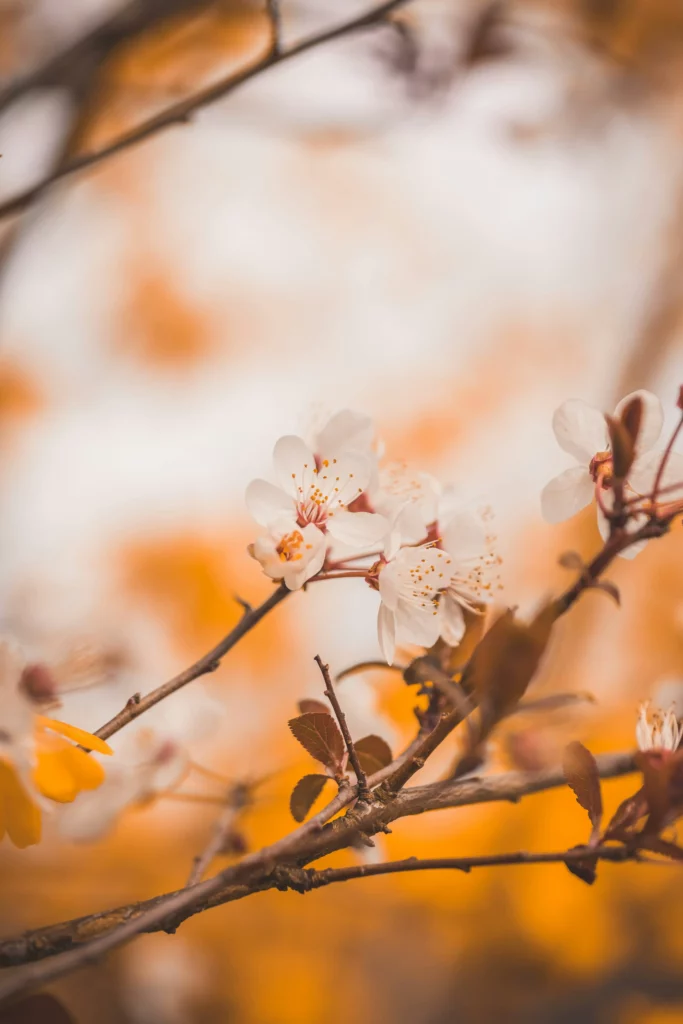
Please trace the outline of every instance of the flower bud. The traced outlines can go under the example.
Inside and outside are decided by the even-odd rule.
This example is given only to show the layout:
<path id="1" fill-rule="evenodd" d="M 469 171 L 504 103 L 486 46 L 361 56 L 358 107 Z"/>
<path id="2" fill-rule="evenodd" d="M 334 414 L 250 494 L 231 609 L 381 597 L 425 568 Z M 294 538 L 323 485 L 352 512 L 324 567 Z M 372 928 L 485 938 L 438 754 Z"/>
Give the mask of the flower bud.
<path id="1" fill-rule="evenodd" d="M 54 701 L 58 694 L 56 682 L 50 670 L 44 663 L 27 664 L 21 674 L 19 685 L 22 690 L 29 699 L 36 704 L 43 705 Z"/>

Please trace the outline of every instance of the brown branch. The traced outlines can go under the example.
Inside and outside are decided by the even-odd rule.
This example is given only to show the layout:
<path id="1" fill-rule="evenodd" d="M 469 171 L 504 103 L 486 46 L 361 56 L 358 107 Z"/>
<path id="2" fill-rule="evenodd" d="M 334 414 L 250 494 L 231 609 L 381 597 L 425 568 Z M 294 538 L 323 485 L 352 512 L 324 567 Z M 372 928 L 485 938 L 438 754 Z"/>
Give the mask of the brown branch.
<path id="1" fill-rule="evenodd" d="M 224 810 L 215 824 L 211 839 L 201 854 L 196 857 L 186 885 L 190 887 L 200 882 L 202 878 L 216 857 L 226 850 L 226 846 L 235 834 L 235 827 L 242 813 L 251 801 L 251 788 L 247 783 L 239 782 L 231 786 L 226 798 Z"/>
<path id="2" fill-rule="evenodd" d="M 186 124 L 196 112 L 228 95 L 240 86 L 274 66 L 281 64 L 322 45 L 379 24 L 394 11 L 407 4 L 411 0 L 387 0 L 364 14 L 332 28 L 305 38 L 288 49 L 275 52 L 270 45 L 266 56 L 244 69 L 223 79 L 172 105 L 160 113 L 143 122 L 99 149 L 78 156 L 54 173 L 47 175 L 38 183 L 0 204 L 0 219 L 19 213 L 38 199 L 56 182 L 77 172 L 94 166 L 145 141 L 172 126 Z"/>
<path id="3" fill-rule="evenodd" d="M 343 817 L 325 827 L 308 822 L 284 839 L 220 873 L 215 877 L 194 887 L 28 932 L 0 943 L 0 967 L 24 965 L 60 954 L 65 954 L 45 967 L 19 973 L 0 986 L 0 1000 L 52 980 L 128 941 L 139 933 L 175 929 L 186 919 L 200 912 L 277 886 L 283 880 L 275 865 L 289 869 L 300 868 L 328 852 L 345 847 L 360 827 L 371 831 L 398 818 L 434 810 L 501 801 L 518 801 L 525 796 L 567 785 L 562 770 L 558 768 L 538 773 L 512 772 L 486 778 L 444 782 L 402 791 L 390 807 L 372 806 L 348 825 Z M 600 776 L 605 779 L 625 775 L 635 770 L 632 754 L 601 755 L 596 759 Z M 372 786 L 381 772 L 368 780 Z"/>
<path id="4" fill-rule="evenodd" d="M 187 669 L 144 696 L 137 698 L 131 698 L 119 713 L 94 734 L 103 739 L 108 738 L 155 705 L 197 678 L 215 671 L 219 666 L 222 658 L 257 624 L 291 593 L 282 583 L 261 605 L 244 613 L 239 623 L 216 646 Z"/>
<path id="5" fill-rule="evenodd" d="M 348 753 L 350 763 L 356 776 L 358 797 L 360 801 L 368 803 L 370 796 L 367 777 L 361 765 L 342 709 L 333 686 L 328 665 L 324 664 L 320 656 L 316 654 L 315 660 L 321 672 L 326 687 L 324 693 L 330 702 L 335 713 Z"/>
<path id="6" fill-rule="evenodd" d="M 560 852 L 537 853 L 519 852 L 470 857 L 434 858 L 407 858 L 403 860 L 376 864 L 365 864 L 342 868 L 331 868 L 319 870 L 308 870 L 304 872 L 309 889 L 317 889 L 336 882 L 342 882 L 367 877 L 426 870 L 456 870 L 467 873 L 476 868 L 485 867 L 579 862 L 587 858 L 621 863 L 631 860 L 640 860 L 636 853 L 623 846 L 602 846 L 593 848 L 583 847 Z M 297 876 L 293 875 L 291 887 L 297 889 Z M 305 885 L 298 891 L 305 891 Z"/>
<path id="7" fill-rule="evenodd" d="M 89 30 L 81 37 L 68 44 L 37 67 L 11 80 L 0 91 L 0 114 L 16 101 L 36 89 L 53 88 L 65 88 L 78 91 L 96 74 L 115 49 L 170 18 L 186 12 L 199 11 L 214 4 L 217 0 L 130 0 Z"/>

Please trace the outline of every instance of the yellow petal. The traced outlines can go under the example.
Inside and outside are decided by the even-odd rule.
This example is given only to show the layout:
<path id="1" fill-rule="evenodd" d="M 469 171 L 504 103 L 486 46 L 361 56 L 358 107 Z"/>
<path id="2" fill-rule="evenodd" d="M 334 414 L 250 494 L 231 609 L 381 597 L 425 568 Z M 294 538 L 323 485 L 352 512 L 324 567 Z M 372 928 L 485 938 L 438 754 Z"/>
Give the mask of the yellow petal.
<path id="1" fill-rule="evenodd" d="M 37 750 L 37 762 L 32 775 L 35 786 L 46 798 L 62 803 L 73 802 L 79 790 L 77 782 L 73 775 L 68 759 L 65 755 L 66 747 L 61 750 L 55 751 Z"/>
<path id="2" fill-rule="evenodd" d="M 0 761 L 0 804 L 2 808 L 0 828 L 5 827 L 10 839 L 18 848 L 22 849 L 39 842 L 41 835 L 41 817 L 39 809 L 30 798 L 15 772 L 9 765 Z"/>
<path id="3" fill-rule="evenodd" d="M 68 737 L 77 743 L 90 750 L 109 755 L 113 753 L 112 749 L 107 743 L 91 733 L 69 724 L 43 716 L 37 716 L 37 724 L 39 728 L 47 729 Z"/>
<path id="4" fill-rule="evenodd" d="M 105 770 L 98 761 L 82 750 L 70 745 L 62 754 L 62 760 L 66 759 L 71 774 L 79 790 L 92 790 L 98 788 L 105 779 Z"/>

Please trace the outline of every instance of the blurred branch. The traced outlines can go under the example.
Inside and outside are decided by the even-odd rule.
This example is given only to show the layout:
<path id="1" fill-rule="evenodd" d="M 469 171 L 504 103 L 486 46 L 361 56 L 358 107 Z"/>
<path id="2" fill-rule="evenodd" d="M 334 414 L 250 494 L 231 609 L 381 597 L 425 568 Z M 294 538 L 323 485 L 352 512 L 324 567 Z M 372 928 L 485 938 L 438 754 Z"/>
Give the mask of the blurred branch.
<path id="1" fill-rule="evenodd" d="M 214 5 L 217 0 L 130 0 L 81 37 L 50 57 L 38 67 L 12 80 L 0 90 L 0 114 L 4 112 L 9 106 L 35 89 L 50 88 L 62 88 L 77 92 L 88 86 L 103 64 L 118 46 L 135 38 L 168 18 Z"/>
<path id="2" fill-rule="evenodd" d="M 211 650 L 183 672 L 144 696 L 136 695 L 128 700 L 124 708 L 113 718 L 94 734 L 105 740 L 155 705 L 197 678 L 215 671 L 219 667 L 223 657 L 274 608 L 292 592 L 282 584 L 261 605 L 245 612 L 237 625 Z"/>
<path id="3" fill-rule="evenodd" d="M 0 987 L 0 998 L 5 998 L 54 979 L 124 943 L 139 933 L 175 929 L 187 918 L 203 911 L 278 886 L 275 860 L 283 851 L 288 855 L 283 867 L 300 866 L 344 845 L 351 831 L 345 819 L 338 819 L 323 829 L 308 822 L 285 839 L 230 867 L 213 878 L 194 887 L 28 932 L 0 944 L 0 967 L 18 966 L 61 954 L 66 954 L 51 964 L 16 976 Z M 442 782 L 403 791 L 390 808 L 375 808 L 366 812 L 365 818 L 380 817 L 387 821 L 432 810 L 499 801 L 517 801 L 526 796 L 567 785 L 562 770 L 558 768 L 537 773 L 511 772 L 487 778 Z M 632 755 L 623 753 L 601 756 L 596 759 L 601 778 L 613 778 L 635 771 Z M 368 780 L 370 785 L 376 784 L 377 775 Z"/>
<path id="4" fill-rule="evenodd" d="M 251 802 L 251 788 L 247 783 L 239 782 L 230 787 L 226 798 L 224 811 L 214 826 L 214 831 L 211 839 L 202 853 L 196 857 L 187 883 L 187 887 L 193 886 L 199 882 L 215 858 L 226 851 L 236 834 L 236 825 L 242 813 Z"/>
<path id="5" fill-rule="evenodd" d="M 172 126 L 188 123 L 196 112 L 222 99 L 243 84 L 271 68 L 327 43 L 380 24 L 394 11 L 407 4 L 411 0 L 387 0 L 366 13 L 332 28 L 306 38 L 284 50 L 270 45 L 265 56 L 254 64 L 223 79 L 176 103 L 100 148 L 73 158 L 33 186 L 0 204 L 0 219 L 19 213 L 36 201 L 56 182 L 77 172 L 94 166 L 145 141 Z"/>

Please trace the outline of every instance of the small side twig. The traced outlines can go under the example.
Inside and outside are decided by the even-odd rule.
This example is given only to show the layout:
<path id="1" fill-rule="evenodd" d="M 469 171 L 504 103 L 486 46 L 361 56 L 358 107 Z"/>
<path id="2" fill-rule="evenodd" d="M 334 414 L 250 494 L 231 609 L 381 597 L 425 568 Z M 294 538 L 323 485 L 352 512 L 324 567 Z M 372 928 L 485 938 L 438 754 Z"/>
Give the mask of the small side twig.
<path id="1" fill-rule="evenodd" d="M 201 854 L 196 857 L 186 885 L 188 888 L 200 882 L 203 876 L 217 856 L 221 854 L 235 831 L 235 826 L 240 815 L 250 802 L 250 788 L 245 782 L 238 782 L 230 788 L 226 797 L 226 804 L 223 812 L 215 824 L 212 837 Z"/>
<path id="2" fill-rule="evenodd" d="M 266 0 L 266 6 L 271 28 L 271 55 L 278 56 L 282 53 L 282 17 L 280 7 L 279 0 Z"/>
<path id="3" fill-rule="evenodd" d="M 357 779 L 359 800 L 366 803 L 370 801 L 371 796 L 366 775 L 361 765 L 342 709 L 335 692 L 328 665 L 324 664 L 320 656 L 316 654 L 315 659 L 322 674 L 326 687 L 324 693 L 332 706 L 347 748 L 350 762 Z"/>

